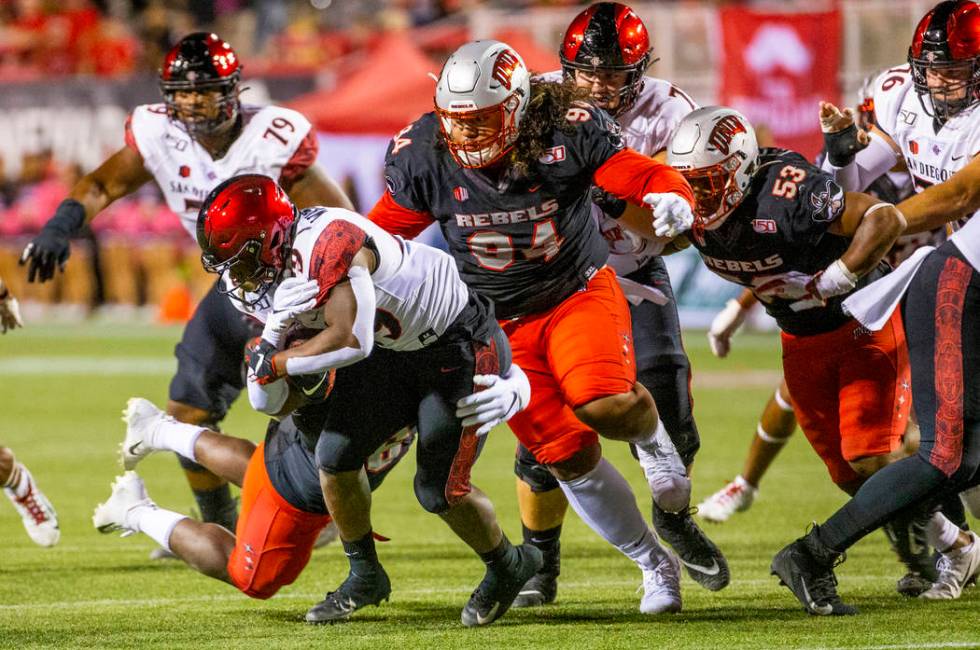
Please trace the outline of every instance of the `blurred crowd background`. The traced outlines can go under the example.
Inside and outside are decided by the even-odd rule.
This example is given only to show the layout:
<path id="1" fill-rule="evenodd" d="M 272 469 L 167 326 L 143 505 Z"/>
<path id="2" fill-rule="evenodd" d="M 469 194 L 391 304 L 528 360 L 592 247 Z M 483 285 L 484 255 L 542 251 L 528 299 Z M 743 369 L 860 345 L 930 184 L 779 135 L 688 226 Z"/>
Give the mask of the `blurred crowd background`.
<path id="1" fill-rule="evenodd" d="M 0 275 L 31 306 L 58 305 L 57 314 L 143 312 L 164 319 L 183 319 L 212 281 L 201 271 L 196 249 L 151 183 L 136 195 L 113 204 L 74 245 L 67 272 L 52 284 L 28 285 L 16 262 L 22 247 L 47 221 L 74 181 L 122 145 L 125 116 L 136 104 L 160 101 L 155 78 L 164 53 L 186 33 L 213 30 L 232 44 L 245 64 L 246 101 L 283 103 L 308 115 L 321 135 L 321 163 L 347 187 L 359 208 L 367 210 L 382 191 L 381 161 L 388 138 L 431 105 L 432 81 L 446 55 L 468 39 L 499 37 L 520 51 L 533 71 L 558 68 L 557 45 L 566 24 L 588 3 L 565 0 L 149 0 L 0 0 Z M 772 141 L 812 152 L 817 97 L 852 104 L 862 79 L 876 70 L 902 64 L 914 25 L 933 3 L 925 0 L 801 0 L 751 2 L 678 0 L 632 3 L 651 31 L 656 61 L 649 73 L 672 81 L 703 104 L 724 101 L 742 107 Z M 685 279 L 695 296 L 711 308 L 725 290 L 705 291 L 697 274 Z"/>

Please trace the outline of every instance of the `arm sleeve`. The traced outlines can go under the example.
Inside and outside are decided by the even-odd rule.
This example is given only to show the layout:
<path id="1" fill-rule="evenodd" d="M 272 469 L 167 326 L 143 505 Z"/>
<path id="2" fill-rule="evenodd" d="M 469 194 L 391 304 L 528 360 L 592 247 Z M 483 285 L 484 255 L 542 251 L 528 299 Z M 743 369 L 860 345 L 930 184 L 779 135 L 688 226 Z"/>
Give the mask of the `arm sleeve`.
<path id="1" fill-rule="evenodd" d="M 347 279 L 354 257 L 367 241 L 367 234 L 360 228 L 351 222 L 340 219 L 336 219 L 328 224 L 318 238 L 313 247 L 310 263 L 310 278 L 317 281 L 319 288 L 316 306 L 318 308 L 323 306 L 334 286 Z"/>
<path id="2" fill-rule="evenodd" d="M 430 212 L 412 210 L 399 204 L 388 190 L 367 215 L 370 220 L 388 232 L 407 238 L 414 238 L 435 220 Z"/>
<path id="3" fill-rule="evenodd" d="M 255 410 L 266 414 L 273 415 L 280 412 L 286 401 L 289 393 L 289 387 L 285 380 L 281 379 L 263 385 L 254 380 L 254 376 L 250 373 L 247 384 L 249 399 L 251 405 Z"/>
<path id="4" fill-rule="evenodd" d="M 841 168 L 833 166 L 826 157 L 821 164 L 822 170 L 828 172 L 841 187 L 848 191 L 863 192 L 878 178 L 894 166 L 898 159 L 897 153 L 878 135 L 871 133 L 869 145 L 857 153 L 853 161 L 848 165 Z"/>
<path id="5" fill-rule="evenodd" d="M 690 186 L 681 174 L 670 166 L 656 161 L 630 149 L 624 149 L 606 160 L 595 172 L 593 176 L 594 183 L 613 196 L 626 200 L 637 205 L 642 205 L 642 198 L 648 193 L 675 193 L 682 197 L 693 207 L 694 197 Z"/>
<path id="6" fill-rule="evenodd" d="M 289 188 L 304 172 L 316 162 L 319 150 L 319 143 L 315 130 L 311 127 L 308 133 L 300 143 L 291 157 L 283 167 L 280 174 L 279 184 L 285 188 Z"/>

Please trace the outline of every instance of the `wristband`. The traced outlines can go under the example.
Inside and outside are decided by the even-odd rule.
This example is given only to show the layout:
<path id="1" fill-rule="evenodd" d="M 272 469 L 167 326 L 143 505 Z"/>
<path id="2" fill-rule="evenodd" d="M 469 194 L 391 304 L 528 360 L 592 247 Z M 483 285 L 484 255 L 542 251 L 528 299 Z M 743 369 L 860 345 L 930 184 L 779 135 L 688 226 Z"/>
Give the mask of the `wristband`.
<path id="1" fill-rule="evenodd" d="M 844 167 L 852 163 L 857 153 L 868 145 L 862 145 L 857 138 L 857 127 L 853 123 L 844 129 L 831 133 L 823 132 L 824 143 L 827 154 L 827 158 L 831 165 L 839 168 Z"/>
<path id="2" fill-rule="evenodd" d="M 817 294 L 823 299 L 843 294 L 852 290 L 856 285 L 859 278 L 848 269 L 841 259 L 837 259 L 832 263 L 816 278 L 815 287 Z"/>

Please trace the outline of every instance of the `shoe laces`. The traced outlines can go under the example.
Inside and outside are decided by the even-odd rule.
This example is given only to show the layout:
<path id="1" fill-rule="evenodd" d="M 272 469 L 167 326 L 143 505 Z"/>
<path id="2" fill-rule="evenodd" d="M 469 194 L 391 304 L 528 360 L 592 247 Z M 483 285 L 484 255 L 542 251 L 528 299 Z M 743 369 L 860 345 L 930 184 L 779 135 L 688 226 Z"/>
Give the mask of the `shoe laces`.
<path id="1" fill-rule="evenodd" d="M 733 480 L 727 487 L 717 494 L 717 499 L 724 505 L 728 505 L 739 497 L 744 491 L 744 487 Z"/>
<path id="2" fill-rule="evenodd" d="M 955 576 L 954 563 L 951 557 L 945 554 L 941 554 L 936 566 L 939 576 L 936 582 L 943 582 L 949 580 L 955 580 Z"/>
<path id="3" fill-rule="evenodd" d="M 48 521 L 48 516 L 45 508 L 36 498 L 32 485 L 29 485 L 27 493 L 21 497 L 16 497 L 16 502 L 25 509 L 38 526 Z"/>

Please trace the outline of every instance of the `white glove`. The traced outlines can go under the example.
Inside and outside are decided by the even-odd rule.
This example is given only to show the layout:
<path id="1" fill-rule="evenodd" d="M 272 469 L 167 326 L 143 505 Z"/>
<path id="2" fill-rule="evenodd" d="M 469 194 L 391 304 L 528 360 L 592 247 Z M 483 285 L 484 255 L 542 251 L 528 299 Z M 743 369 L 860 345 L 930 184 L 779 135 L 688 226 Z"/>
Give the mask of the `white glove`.
<path id="1" fill-rule="evenodd" d="M 654 218 L 653 225 L 657 236 L 671 239 L 690 229 L 694 220 L 694 215 L 688 202 L 680 196 L 674 193 L 649 193 L 643 197 L 643 202 L 651 207 Z"/>
<path id="2" fill-rule="evenodd" d="M 753 288 L 753 293 L 760 299 L 767 302 L 777 298 L 787 300 L 793 300 L 813 297 L 813 275 L 795 271 L 791 271 L 783 274 L 759 278 Z"/>
<path id="3" fill-rule="evenodd" d="M 506 376 L 492 375 L 476 375 L 473 380 L 474 385 L 486 387 L 457 401 L 456 417 L 461 418 L 463 427 L 480 426 L 476 431 L 477 436 L 486 435 L 497 425 L 508 420 L 526 407 L 530 400 L 531 390 L 529 382 L 525 374 L 519 366 L 512 364 Z"/>
<path id="4" fill-rule="evenodd" d="M 296 316 L 314 308 L 316 304 L 319 286 L 315 280 L 308 280 L 301 278 L 296 277 L 283 280 L 275 290 L 273 302 L 273 309 L 268 316 L 261 337 L 278 348 L 281 343 L 281 337 Z"/>
<path id="5" fill-rule="evenodd" d="M 8 329 L 12 329 L 24 326 L 20 314 L 18 302 L 14 297 L 10 295 L 5 286 L 0 281 L 0 295 L 4 296 L 0 301 L 0 333 L 5 334 Z"/>
<path id="6" fill-rule="evenodd" d="M 707 335 L 712 353 L 717 357 L 722 358 L 727 356 L 731 347 L 731 338 L 739 330 L 746 318 L 748 312 L 736 299 L 729 299 L 722 310 L 713 319 Z"/>

